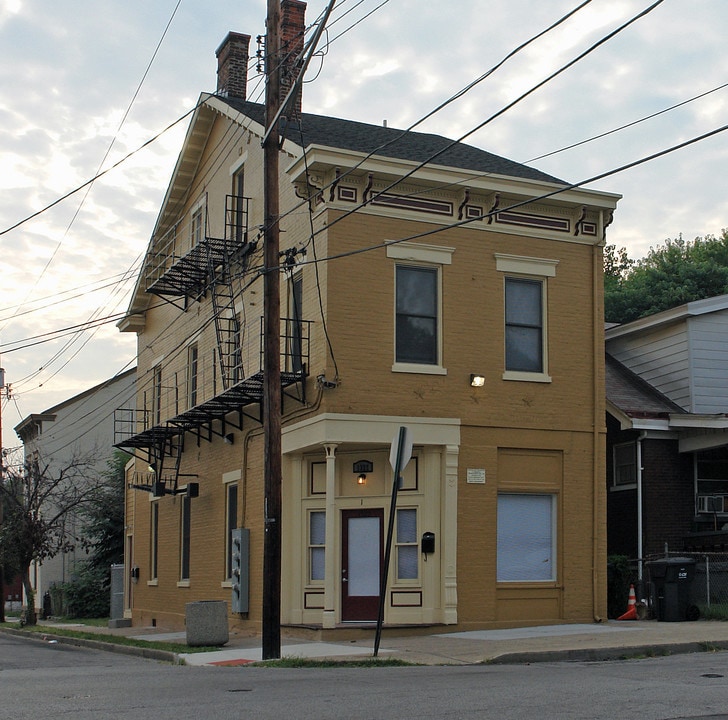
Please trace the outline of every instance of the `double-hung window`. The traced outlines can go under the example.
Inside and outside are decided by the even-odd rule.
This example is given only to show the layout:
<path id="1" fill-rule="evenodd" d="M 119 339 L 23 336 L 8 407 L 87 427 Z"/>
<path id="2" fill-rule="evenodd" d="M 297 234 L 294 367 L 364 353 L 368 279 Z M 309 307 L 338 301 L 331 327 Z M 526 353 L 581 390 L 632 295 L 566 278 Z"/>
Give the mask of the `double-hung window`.
<path id="1" fill-rule="evenodd" d="M 397 371 L 442 374 L 446 372 L 442 366 L 442 266 L 451 263 L 453 248 L 411 243 L 398 243 L 387 248 L 388 257 L 395 259 L 395 316 L 394 361 L 393 370 Z"/>
<path id="2" fill-rule="evenodd" d="M 545 259 L 496 254 L 497 269 L 504 274 L 504 379 L 548 382 L 552 379 L 548 374 L 547 297 L 547 279 L 555 276 L 558 261 Z"/>
<path id="3" fill-rule="evenodd" d="M 308 541 L 309 563 L 309 582 L 314 583 L 323 581 L 325 578 L 325 543 L 326 515 L 325 511 L 316 510 L 309 513 L 309 534 Z"/>
<path id="4" fill-rule="evenodd" d="M 542 373 L 544 368 L 544 352 L 543 341 L 544 337 L 543 294 L 543 283 L 539 280 L 505 277 L 505 366 L 507 371 Z"/>
<path id="5" fill-rule="evenodd" d="M 396 272 L 396 362 L 429 365 L 438 365 L 438 272 L 436 268 L 405 265 L 397 265 Z"/>
<path id="6" fill-rule="evenodd" d="M 630 442 L 613 446 L 613 487 L 635 487 L 637 480 L 637 446 L 635 442 Z"/>
<path id="7" fill-rule="evenodd" d="M 416 580 L 419 576 L 419 548 L 417 538 L 417 510 L 413 508 L 396 510 L 396 575 L 398 581 L 407 580 Z"/>
<path id="8" fill-rule="evenodd" d="M 195 343 L 188 347 L 188 408 L 195 407 L 198 403 L 198 372 L 199 356 L 198 345 Z"/>

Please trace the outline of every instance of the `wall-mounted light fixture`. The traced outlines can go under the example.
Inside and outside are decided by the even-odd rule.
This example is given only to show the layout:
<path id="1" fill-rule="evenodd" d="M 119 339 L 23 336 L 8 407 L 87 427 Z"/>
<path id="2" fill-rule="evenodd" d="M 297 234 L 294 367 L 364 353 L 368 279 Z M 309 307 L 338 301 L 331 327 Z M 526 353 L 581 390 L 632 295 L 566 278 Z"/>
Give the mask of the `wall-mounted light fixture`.
<path id="1" fill-rule="evenodd" d="M 470 374 L 470 385 L 473 387 L 480 387 L 484 386 L 485 382 L 485 377 L 480 374 Z"/>
<path id="2" fill-rule="evenodd" d="M 224 439 L 225 444 L 232 445 L 234 444 L 234 434 L 232 433 L 228 433 L 226 434 L 225 434 L 223 439 Z"/>
<path id="3" fill-rule="evenodd" d="M 361 460 L 353 463 L 353 471 L 357 476 L 357 485 L 366 485 L 367 473 L 373 472 L 373 461 Z"/>

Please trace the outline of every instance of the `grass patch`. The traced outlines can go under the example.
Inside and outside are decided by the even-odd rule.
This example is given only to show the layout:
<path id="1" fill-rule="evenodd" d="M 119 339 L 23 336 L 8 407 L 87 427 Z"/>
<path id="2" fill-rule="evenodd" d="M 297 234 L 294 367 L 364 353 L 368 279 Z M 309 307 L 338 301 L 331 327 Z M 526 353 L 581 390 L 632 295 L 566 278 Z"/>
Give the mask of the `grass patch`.
<path id="1" fill-rule="evenodd" d="M 67 637 L 84 640 L 88 640 L 123 646 L 150 649 L 155 649 L 175 653 L 191 653 L 217 651 L 220 647 L 199 646 L 191 647 L 183 643 L 159 642 L 142 640 L 121 636 L 70 629 L 54 626 L 37 625 L 20 628 L 15 623 L 7 624 L 1 626 L 14 628 L 30 634 Z"/>
<path id="2" fill-rule="evenodd" d="M 728 603 L 711 603 L 711 605 L 703 604 L 699 605 L 700 615 L 700 619 L 709 620 L 728 620 Z"/>
<path id="3" fill-rule="evenodd" d="M 386 667 L 397 667 L 416 666 L 420 664 L 393 658 L 365 658 L 350 660 L 315 659 L 295 657 L 284 657 L 280 659 L 250 663 L 242 667 L 265 667 L 288 668 L 332 668 L 336 667 L 359 668 Z"/>
<path id="4" fill-rule="evenodd" d="M 79 624 L 96 627 L 108 627 L 109 619 L 108 617 L 104 618 L 82 618 L 60 617 L 58 618 L 53 618 L 54 622 L 74 624 Z"/>

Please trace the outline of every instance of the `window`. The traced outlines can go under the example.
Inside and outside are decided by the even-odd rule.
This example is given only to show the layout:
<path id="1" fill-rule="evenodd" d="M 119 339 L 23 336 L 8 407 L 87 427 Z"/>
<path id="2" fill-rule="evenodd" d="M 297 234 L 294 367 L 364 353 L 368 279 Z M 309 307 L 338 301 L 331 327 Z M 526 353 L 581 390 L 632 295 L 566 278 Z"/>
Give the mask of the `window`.
<path id="1" fill-rule="evenodd" d="M 161 424 L 162 389 L 162 370 L 160 364 L 153 368 L 153 424 L 157 425 Z"/>
<path id="2" fill-rule="evenodd" d="M 203 240 L 203 207 L 201 206 L 193 211 L 191 219 L 191 247 L 197 246 Z"/>
<path id="3" fill-rule="evenodd" d="M 419 549 L 417 539 L 417 509 L 401 509 L 396 512 L 396 571 L 397 580 L 416 580 L 419 576 Z"/>
<path id="4" fill-rule="evenodd" d="M 429 365 L 437 365 L 439 361 L 438 316 L 438 268 L 403 265 L 396 265 L 396 345 L 395 358 L 396 362 Z"/>
<path id="5" fill-rule="evenodd" d="M 191 503 L 190 498 L 186 496 L 182 496 L 181 501 L 180 546 L 180 555 L 181 559 L 180 568 L 180 580 L 187 581 L 190 577 L 190 552 L 191 520 Z"/>
<path id="6" fill-rule="evenodd" d="M 226 579 L 232 579 L 232 556 L 233 552 L 232 541 L 232 531 L 237 528 L 237 518 L 238 486 L 236 483 L 228 483 L 226 487 L 226 521 L 225 526 L 226 548 Z"/>
<path id="7" fill-rule="evenodd" d="M 308 542 L 309 560 L 309 582 L 317 582 L 325 580 L 325 543 L 326 515 L 325 511 L 313 511 L 309 513 L 309 538 Z"/>
<path id="8" fill-rule="evenodd" d="M 244 374 L 242 353 L 243 333 L 243 319 L 241 313 L 236 313 L 233 318 L 233 331 L 232 350 L 230 360 L 231 364 L 230 375 L 232 382 L 236 384 L 244 379 Z"/>
<path id="9" fill-rule="evenodd" d="M 191 408 L 196 406 L 198 402 L 198 347 L 196 343 L 188 347 L 188 407 Z"/>
<path id="10" fill-rule="evenodd" d="M 497 581 L 502 582 L 523 582 L 556 581 L 555 561 L 556 553 L 556 496 L 548 494 L 499 493 L 497 503 Z"/>
<path id="11" fill-rule="evenodd" d="M 244 193 L 244 164 L 232 174 L 232 212 L 233 238 L 239 245 L 246 241 L 247 220 Z"/>
<path id="12" fill-rule="evenodd" d="M 615 445 L 613 449 L 613 482 L 614 486 L 619 486 L 636 485 L 637 479 L 636 443 L 632 442 L 624 444 Z"/>
<path id="13" fill-rule="evenodd" d="M 150 531 L 150 580 L 156 581 L 158 577 L 158 549 L 159 527 L 159 502 L 151 502 L 151 508 Z"/>
<path id="14" fill-rule="evenodd" d="M 288 365 L 291 371 L 296 372 L 300 372 L 303 368 L 302 341 L 303 337 L 302 318 L 303 283 L 301 273 L 291 278 L 289 285 L 289 296 L 288 325 L 286 332 L 288 343 Z"/>
<path id="15" fill-rule="evenodd" d="M 544 373 L 543 354 L 544 350 L 543 315 L 543 282 L 539 280 L 505 277 L 505 363 L 507 371 L 538 373 Z"/>

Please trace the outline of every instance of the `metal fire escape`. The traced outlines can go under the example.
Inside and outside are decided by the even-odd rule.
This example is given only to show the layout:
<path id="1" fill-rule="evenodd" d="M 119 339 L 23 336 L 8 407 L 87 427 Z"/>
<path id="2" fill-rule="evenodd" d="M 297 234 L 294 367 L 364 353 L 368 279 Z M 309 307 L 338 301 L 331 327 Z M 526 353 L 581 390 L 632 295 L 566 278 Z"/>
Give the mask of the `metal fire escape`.
<path id="1" fill-rule="evenodd" d="M 204 237 L 184 255 L 176 256 L 171 252 L 161 253 L 154 258 L 147 276 L 146 292 L 156 295 L 177 306 L 181 298 L 185 310 L 190 301 L 198 302 L 210 294 L 216 338 L 216 361 L 221 389 L 215 389 L 211 397 L 167 418 L 161 418 L 162 380 L 155 377 L 151 389 L 143 394 L 143 410 L 117 410 L 115 416 L 116 446 L 137 456 L 140 451 L 150 467 L 150 474 L 135 478 L 134 487 L 160 495 L 177 493 L 185 436 L 189 432 L 199 440 L 212 441 L 213 436 L 226 437 L 228 425 L 242 430 L 244 416 L 260 422 L 261 410 L 255 415 L 247 410 L 248 406 L 263 404 L 263 381 L 262 364 L 252 375 L 243 367 L 241 347 L 244 329 L 235 311 L 234 283 L 246 270 L 250 255 L 257 247 L 248 238 L 248 198 L 230 195 L 226 199 L 225 238 Z M 309 323 L 298 319 L 283 319 L 284 361 L 280 381 L 283 389 L 301 382 L 299 400 L 305 401 L 303 381 L 307 375 Z M 178 387 L 165 388 L 178 395 Z"/>

